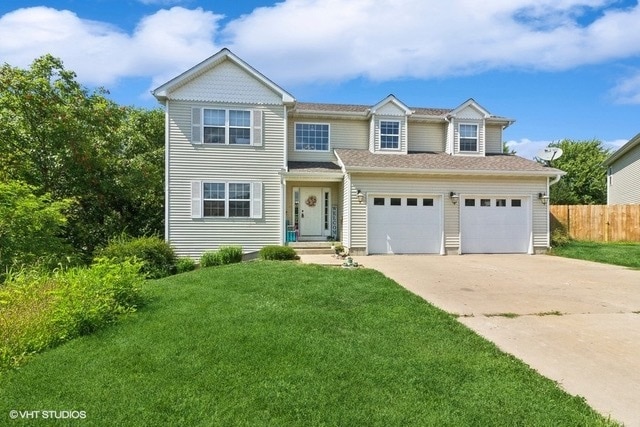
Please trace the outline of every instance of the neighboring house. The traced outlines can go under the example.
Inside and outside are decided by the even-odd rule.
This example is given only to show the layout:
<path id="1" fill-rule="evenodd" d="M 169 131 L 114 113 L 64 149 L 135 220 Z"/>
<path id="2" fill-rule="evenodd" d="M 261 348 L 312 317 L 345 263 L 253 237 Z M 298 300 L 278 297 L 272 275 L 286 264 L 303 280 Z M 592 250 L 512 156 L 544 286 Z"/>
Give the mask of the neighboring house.
<path id="1" fill-rule="evenodd" d="M 373 106 L 297 102 L 294 97 L 225 48 L 208 59 L 157 88 L 153 94 L 166 108 L 166 238 L 180 255 L 195 257 L 224 245 L 241 245 L 247 253 L 268 245 L 286 244 L 287 236 L 303 240 L 337 239 L 354 254 L 419 253 L 536 253 L 549 247 L 548 185 L 557 181 L 564 172 L 516 156 L 503 154 L 502 132 L 514 120 L 493 115 L 471 98 L 454 109 L 412 108 L 391 94 Z"/>
<path id="2" fill-rule="evenodd" d="M 640 134 L 638 134 L 630 140 L 604 161 L 604 166 L 607 167 L 607 205 L 624 204 L 636 204 L 640 203 Z"/>

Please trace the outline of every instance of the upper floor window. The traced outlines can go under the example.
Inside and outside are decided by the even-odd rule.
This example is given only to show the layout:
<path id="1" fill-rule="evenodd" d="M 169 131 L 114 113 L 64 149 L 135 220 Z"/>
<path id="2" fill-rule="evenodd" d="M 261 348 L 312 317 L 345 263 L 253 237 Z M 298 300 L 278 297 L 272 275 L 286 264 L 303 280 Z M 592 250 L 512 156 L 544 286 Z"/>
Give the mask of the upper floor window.
<path id="1" fill-rule="evenodd" d="M 295 150 L 312 151 L 329 151 L 329 124 L 304 123 L 295 123 Z"/>
<path id="2" fill-rule="evenodd" d="M 251 144 L 251 111 L 247 110 L 206 109 L 206 107 L 203 111 L 203 142 L 207 144 Z"/>
<path id="3" fill-rule="evenodd" d="M 399 149 L 400 135 L 400 121 L 385 121 L 381 120 L 379 124 L 380 128 L 380 149 Z"/>
<path id="4" fill-rule="evenodd" d="M 459 151 L 476 152 L 478 151 L 478 124 L 459 124 Z"/>

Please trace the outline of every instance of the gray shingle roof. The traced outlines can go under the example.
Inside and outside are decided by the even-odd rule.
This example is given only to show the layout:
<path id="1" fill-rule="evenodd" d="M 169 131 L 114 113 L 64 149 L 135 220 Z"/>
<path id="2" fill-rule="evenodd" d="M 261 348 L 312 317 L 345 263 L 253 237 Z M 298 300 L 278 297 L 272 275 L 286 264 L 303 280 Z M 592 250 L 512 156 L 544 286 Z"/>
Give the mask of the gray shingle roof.
<path id="1" fill-rule="evenodd" d="M 371 107 L 366 105 L 346 104 L 314 103 L 297 102 L 293 111 L 316 112 L 324 113 L 333 112 L 358 113 L 366 114 Z M 414 111 L 416 115 L 439 116 L 444 116 L 453 110 L 451 109 L 432 108 L 412 107 L 408 107 Z"/>
<path id="2" fill-rule="evenodd" d="M 544 175 L 555 176 L 563 171 L 545 166 L 537 162 L 513 155 L 501 154 L 488 154 L 484 156 L 455 156 L 444 153 L 423 152 L 419 153 L 399 154 L 374 154 L 367 150 L 349 149 L 336 149 L 335 153 L 345 166 L 346 170 L 385 170 L 398 172 L 415 170 L 452 172 L 459 171 L 471 171 L 505 173 L 512 173 L 522 175 L 529 173 L 533 175 Z"/>
<path id="3" fill-rule="evenodd" d="M 320 173 L 324 172 L 327 173 L 340 172 L 341 168 L 338 164 L 331 162 L 308 162 L 292 161 L 288 162 L 288 166 L 289 172 L 300 173 Z"/>

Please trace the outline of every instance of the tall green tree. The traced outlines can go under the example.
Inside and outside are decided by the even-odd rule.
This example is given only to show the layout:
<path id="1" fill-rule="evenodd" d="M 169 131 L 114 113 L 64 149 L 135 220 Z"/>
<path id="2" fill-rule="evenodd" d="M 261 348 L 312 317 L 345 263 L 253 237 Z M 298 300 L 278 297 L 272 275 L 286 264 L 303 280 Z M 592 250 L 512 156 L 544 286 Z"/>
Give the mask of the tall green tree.
<path id="1" fill-rule="evenodd" d="M 552 144 L 548 146 L 561 148 L 564 152 L 561 157 L 550 162 L 550 166 L 563 170 L 567 173 L 560 181 L 550 188 L 550 204 L 606 204 L 607 197 L 606 190 L 606 171 L 602 164 L 605 159 L 610 155 L 610 150 L 604 147 L 601 141 L 595 140 L 578 141 L 566 139 Z"/>
<path id="2" fill-rule="evenodd" d="M 159 120 L 163 113 L 120 106 L 106 98 L 107 92 L 101 88 L 91 92 L 77 82 L 75 73 L 65 69 L 61 61 L 48 54 L 35 60 L 27 70 L 5 64 L 0 69 L 0 159 L 0 176 L 25 182 L 32 186 L 37 194 L 50 194 L 53 200 L 72 198 L 76 201 L 68 212 L 65 236 L 73 246 L 90 256 L 95 248 L 105 244 L 111 236 L 126 232 L 134 236 L 145 234 L 162 233 L 162 216 L 163 162 L 162 155 L 164 124 Z"/>

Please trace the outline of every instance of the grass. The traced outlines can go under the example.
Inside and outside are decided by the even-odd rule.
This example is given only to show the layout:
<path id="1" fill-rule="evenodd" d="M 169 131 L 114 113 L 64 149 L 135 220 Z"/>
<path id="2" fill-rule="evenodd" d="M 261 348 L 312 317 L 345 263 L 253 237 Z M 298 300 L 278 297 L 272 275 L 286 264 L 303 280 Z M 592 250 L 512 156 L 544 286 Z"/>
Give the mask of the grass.
<path id="1" fill-rule="evenodd" d="M 149 302 L 144 308 L 111 327 L 38 355 L 21 369 L 4 372 L 0 382 L 0 424 L 7 423 L 9 410 L 85 411 L 85 420 L 67 420 L 69 425 L 166 425 L 381 426 L 470 425 L 484 426 L 615 425 L 592 410 L 582 398 L 570 396 L 548 380 L 458 323 L 453 317 L 421 300 L 378 272 L 366 269 L 348 270 L 285 262 L 252 262 L 199 270 L 147 283 L 146 292 Z M 11 420 L 10 425 L 33 425 L 32 420 Z M 43 420 L 42 425 L 65 425 L 63 421 Z"/>
<path id="2" fill-rule="evenodd" d="M 601 242 L 571 241 L 566 244 L 552 249 L 551 254 L 571 258 L 579 259 L 623 266 L 636 269 L 640 269 L 640 242 L 611 242 L 607 243 Z"/>

